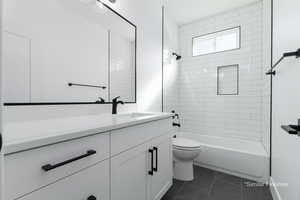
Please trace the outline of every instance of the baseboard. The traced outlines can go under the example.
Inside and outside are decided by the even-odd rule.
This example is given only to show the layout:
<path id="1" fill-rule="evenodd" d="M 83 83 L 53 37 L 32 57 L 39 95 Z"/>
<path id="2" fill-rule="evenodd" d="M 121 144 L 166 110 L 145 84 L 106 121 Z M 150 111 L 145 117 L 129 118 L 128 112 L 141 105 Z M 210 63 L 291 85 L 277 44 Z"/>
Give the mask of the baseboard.
<path id="1" fill-rule="evenodd" d="M 173 184 L 173 180 L 172 180 L 168 183 L 170 184 L 165 185 L 165 186 L 161 191 L 155 198 L 155 200 L 159 200 L 162 199 L 162 198 L 168 191 L 172 186 Z"/>
<path id="2" fill-rule="evenodd" d="M 282 200 L 282 199 L 279 192 L 275 182 L 274 181 L 272 177 L 270 177 L 270 188 L 273 199 L 274 200 Z"/>
<path id="3" fill-rule="evenodd" d="M 242 173 L 234 172 L 227 170 L 223 168 L 221 168 L 214 166 L 203 163 L 197 162 L 198 161 L 194 162 L 194 165 L 210 169 L 216 171 L 217 171 L 228 174 L 235 176 L 236 176 L 247 179 L 258 182 L 263 183 L 267 183 L 268 181 L 268 179 L 266 178 L 259 178 L 247 175 Z"/>

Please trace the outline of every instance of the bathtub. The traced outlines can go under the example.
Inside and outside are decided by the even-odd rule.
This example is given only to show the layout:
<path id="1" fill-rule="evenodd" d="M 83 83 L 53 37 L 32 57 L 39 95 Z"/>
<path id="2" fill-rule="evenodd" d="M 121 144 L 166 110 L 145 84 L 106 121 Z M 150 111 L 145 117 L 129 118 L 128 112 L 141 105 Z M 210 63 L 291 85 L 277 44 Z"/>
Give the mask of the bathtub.
<path id="1" fill-rule="evenodd" d="M 219 171 L 227 173 L 252 180 L 260 182 L 265 182 L 268 180 L 269 172 L 269 156 L 261 142 L 257 142 L 238 139 L 224 138 L 222 137 L 208 136 L 197 134 L 182 132 L 176 133 L 177 137 L 184 137 L 196 140 L 202 144 L 202 149 L 200 154 L 195 161 L 195 165 L 197 165 Z"/>

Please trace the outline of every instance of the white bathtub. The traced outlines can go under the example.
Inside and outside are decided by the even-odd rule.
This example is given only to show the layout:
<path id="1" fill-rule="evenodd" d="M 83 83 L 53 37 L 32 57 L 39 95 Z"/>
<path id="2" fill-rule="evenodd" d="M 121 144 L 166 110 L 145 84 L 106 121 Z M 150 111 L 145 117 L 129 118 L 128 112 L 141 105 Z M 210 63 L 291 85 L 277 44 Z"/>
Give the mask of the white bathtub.
<path id="1" fill-rule="evenodd" d="M 203 147 L 199 156 L 195 161 L 195 164 L 201 166 L 213 169 L 219 171 L 242 177 L 261 182 L 266 182 L 268 179 L 269 162 L 269 158 L 268 154 L 260 142 L 256 142 L 238 139 L 225 138 L 221 137 L 209 136 L 202 135 L 182 132 L 178 132 L 176 137 L 184 137 L 188 138 L 193 139 L 201 143 Z"/>

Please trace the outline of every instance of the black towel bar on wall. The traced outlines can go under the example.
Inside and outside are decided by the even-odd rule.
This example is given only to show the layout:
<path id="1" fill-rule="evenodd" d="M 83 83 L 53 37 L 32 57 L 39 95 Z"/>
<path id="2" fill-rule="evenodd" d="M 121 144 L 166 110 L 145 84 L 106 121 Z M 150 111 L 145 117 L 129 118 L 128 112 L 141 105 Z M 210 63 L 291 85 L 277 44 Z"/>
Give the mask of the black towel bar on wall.
<path id="1" fill-rule="evenodd" d="M 300 136 L 300 119 L 298 119 L 298 125 L 282 125 L 281 128 L 287 132 L 292 135 L 296 135 Z"/>
<path id="2" fill-rule="evenodd" d="M 300 58 L 300 47 L 297 51 L 293 52 L 288 52 L 284 53 L 282 57 L 274 64 L 268 72 L 266 72 L 266 75 L 276 75 L 276 71 L 274 70 L 284 58 L 289 57 L 295 56 L 296 58 Z"/>
<path id="3" fill-rule="evenodd" d="M 296 125 L 282 125 L 281 128 L 287 132 L 292 135 L 296 135 L 300 136 L 300 126 Z"/>
<path id="4" fill-rule="evenodd" d="M 98 88 L 105 89 L 108 87 L 104 86 L 100 86 L 92 85 L 84 84 L 72 83 L 68 83 L 68 86 L 71 86 L 69 87 L 73 86 L 88 87 Z"/>

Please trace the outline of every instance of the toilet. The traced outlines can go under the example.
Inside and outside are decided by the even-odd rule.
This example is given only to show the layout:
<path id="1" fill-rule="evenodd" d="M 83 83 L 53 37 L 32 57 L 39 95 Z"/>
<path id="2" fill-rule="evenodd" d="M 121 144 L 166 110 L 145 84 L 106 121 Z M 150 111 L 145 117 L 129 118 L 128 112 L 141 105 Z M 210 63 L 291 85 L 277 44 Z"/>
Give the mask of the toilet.
<path id="1" fill-rule="evenodd" d="M 199 142 L 189 139 L 181 137 L 177 137 L 179 138 L 173 138 L 173 147 L 174 167 L 174 171 L 173 171 L 175 179 L 183 181 L 192 181 L 194 178 L 193 162 L 196 157 L 200 154 L 201 149 L 201 145 Z"/>

